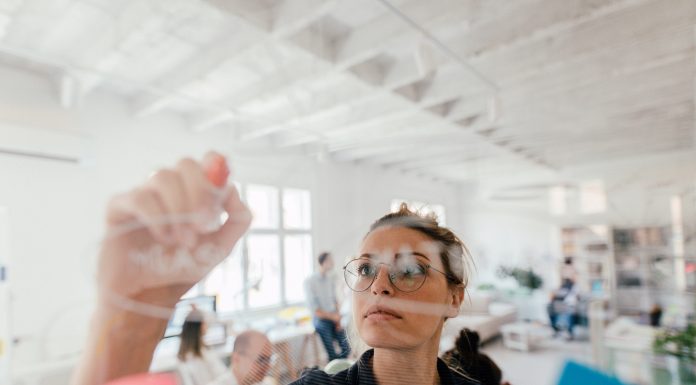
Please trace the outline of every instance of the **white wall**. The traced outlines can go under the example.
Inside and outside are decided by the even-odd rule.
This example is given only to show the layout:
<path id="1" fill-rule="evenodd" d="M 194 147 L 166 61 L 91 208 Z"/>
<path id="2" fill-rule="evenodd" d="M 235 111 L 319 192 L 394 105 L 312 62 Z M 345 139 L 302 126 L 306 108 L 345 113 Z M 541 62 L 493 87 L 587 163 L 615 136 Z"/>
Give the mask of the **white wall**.
<path id="1" fill-rule="evenodd" d="M 85 142 L 82 164 L 63 163 L 0 154 L 0 206 L 7 206 L 10 222 L 10 243 L 12 247 L 10 258 L 12 334 L 20 340 L 13 355 L 13 368 L 20 368 L 76 355 L 81 347 L 94 295 L 94 283 L 91 275 L 95 249 L 101 232 L 105 203 L 114 193 L 125 190 L 144 180 L 153 169 L 171 164 L 182 155 L 199 156 L 209 149 L 224 151 L 234 162 L 239 181 L 308 188 L 312 191 L 316 250 L 330 250 L 342 257 L 356 251 L 361 238 L 372 221 L 389 210 L 391 199 L 398 197 L 445 204 L 450 224 L 457 224 L 459 207 L 456 187 L 362 166 L 338 165 L 331 162 L 318 163 L 308 159 L 261 157 L 235 153 L 229 150 L 234 140 L 233 134 L 224 130 L 214 130 L 203 133 L 191 133 L 180 118 L 158 116 L 142 119 L 132 118 L 127 105 L 117 100 L 98 96 L 85 101 L 77 111 L 60 109 L 52 98 L 25 96 L 32 105 L 15 101 L 5 87 L 0 93 L 0 113 L 0 124 L 27 130 L 38 138 L 57 130 L 52 122 L 59 122 L 58 132 L 78 136 Z M 15 74 L 24 81 L 12 88 L 44 95 L 48 87 L 41 87 L 42 78 Z M 33 110 L 42 114 L 29 114 Z"/>
<path id="2" fill-rule="evenodd" d="M 463 239 L 468 246 L 476 262 L 477 272 L 473 281 L 473 286 L 484 283 L 490 283 L 505 287 L 517 285 L 511 280 L 502 280 L 496 276 L 496 271 L 500 266 L 517 267 L 531 267 L 544 278 L 544 287 L 554 287 L 557 281 L 558 264 L 561 256 L 559 227 L 549 217 L 525 211 L 517 211 L 488 204 L 480 203 L 465 206 L 461 215 L 465 223 L 462 233 Z"/>

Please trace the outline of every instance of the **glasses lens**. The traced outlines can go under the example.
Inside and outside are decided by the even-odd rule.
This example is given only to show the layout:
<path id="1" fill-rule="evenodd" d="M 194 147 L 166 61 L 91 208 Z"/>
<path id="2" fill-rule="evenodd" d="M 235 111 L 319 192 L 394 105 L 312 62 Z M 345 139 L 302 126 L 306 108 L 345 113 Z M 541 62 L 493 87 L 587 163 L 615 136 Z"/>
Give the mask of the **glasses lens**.
<path id="1" fill-rule="evenodd" d="M 400 263 L 395 267 L 395 271 L 390 274 L 391 281 L 397 289 L 407 292 L 418 290 L 423 284 L 426 278 L 427 272 L 427 267 L 422 264 L 414 262 L 408 262 L 406 263 Z"/>
<path id="2" fill-rule="evenodd" d="M 423 264 L 415 262 L 401 262 L 394 266 L 390 266 L 389 278 L 391 282 L 398 290 L 406 292 L 418 290 L 423 284 L 426 278 L 427 272 L 427 267 Z M 373 282 L 379 270 L 379 264 L 367 259 L 357 259 L 348 263 L 344 270 L 344 275 L 346 282 L 351 289 L 359 292 L 367 290 Z"/>
<path id="3" fill-rule="evenodd" d="M 372 283 L 378 271 L 378 265 L 367 259 L 357 259 L 350 262 L 345 266 L 344 275 L 347 284 L 353 291 L 366 291 Z"/>

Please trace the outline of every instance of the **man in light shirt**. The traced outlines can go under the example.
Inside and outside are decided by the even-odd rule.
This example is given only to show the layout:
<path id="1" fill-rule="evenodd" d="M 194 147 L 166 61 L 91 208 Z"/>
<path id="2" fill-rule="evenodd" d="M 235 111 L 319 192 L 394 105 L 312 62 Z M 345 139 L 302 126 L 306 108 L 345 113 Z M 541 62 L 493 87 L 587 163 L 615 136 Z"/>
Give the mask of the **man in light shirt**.
<path id="1" fill-rule="evenodd" d="M 329 252 L 323 252 L 318 256 L 319 267 L 319 271 L 310 276 L 305 282 L 305 290 L 308 304 L 312 315 L 315 328 L 320 337 L 328 355 L 329 362 L 336 359 L 349 357 L 350 350 L 344 329 L 341 325 L 341 316 L 339 312 L 340 308 L 338 304 L 336 290 L 336 284 L 330 273 L 334 265 L 332 257 Z M 339 344 L 341 351 L 336 353 L 335 342 Z"/>

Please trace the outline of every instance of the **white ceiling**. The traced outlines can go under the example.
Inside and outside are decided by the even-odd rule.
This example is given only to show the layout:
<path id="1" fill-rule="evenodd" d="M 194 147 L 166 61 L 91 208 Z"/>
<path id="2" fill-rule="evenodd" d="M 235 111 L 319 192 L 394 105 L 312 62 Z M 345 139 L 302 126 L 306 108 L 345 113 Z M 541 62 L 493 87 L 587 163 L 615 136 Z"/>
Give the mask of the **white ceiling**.
<path id="1" fill-rule="evenodd" d="M 0 0 L 0 60 L 13 64 L 19 59 L 62 79 L 62 103 L 69 106 L 96 91 L 116 94 L 131 102 L 133 116 L 176 113 L 187 117 L 192 130 L 237 130 L 237 147 L 263 145 L 274 151 L 293 151 L 328 155 L 336 161 L 376 164 L 453 181 L 477 180 L 524 175 L 562 175 L 567 170 L 624 159 L 694 150 L 695 0 L 393 0 L 389 2 L 416 24 L 414 28 L 377 0 L 50 0 Z M 425 37 L 426 30 L 437 42 Z"/>

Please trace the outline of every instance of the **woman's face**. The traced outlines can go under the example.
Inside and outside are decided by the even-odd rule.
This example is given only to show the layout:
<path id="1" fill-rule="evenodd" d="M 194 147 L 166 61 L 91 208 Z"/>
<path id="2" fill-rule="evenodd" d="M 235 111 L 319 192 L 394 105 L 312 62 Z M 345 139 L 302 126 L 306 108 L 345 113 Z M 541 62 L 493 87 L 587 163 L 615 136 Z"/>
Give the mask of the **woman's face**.
<path id="1" fill-rule="evenodd" d="M 353 293 L 353 311 L 354 321 L 361 338 L 368 345 L 374 348 L 408 349 L 415 348 L 439 338 L 444 318 L 457 316 L 463 296 L 463 289 L 450 289 L 446 277 L 439 272 L 431 269 L 426 270 L 426 280 L 417 291 L 407 292 L 397 290 L 388 278 L 388 265 L 378 265 L 379 269 L 372 285 L 365 291 Z M 397 266 L 401 264 L 417 262 L 423 265 L 429 265 L 440 271 L 445 271 L 437 246 L 429 237 L 415 230 L 401 227 L 382 227 L 370 233 L 363 242 L 359 257 L 376 262 Z"/>

